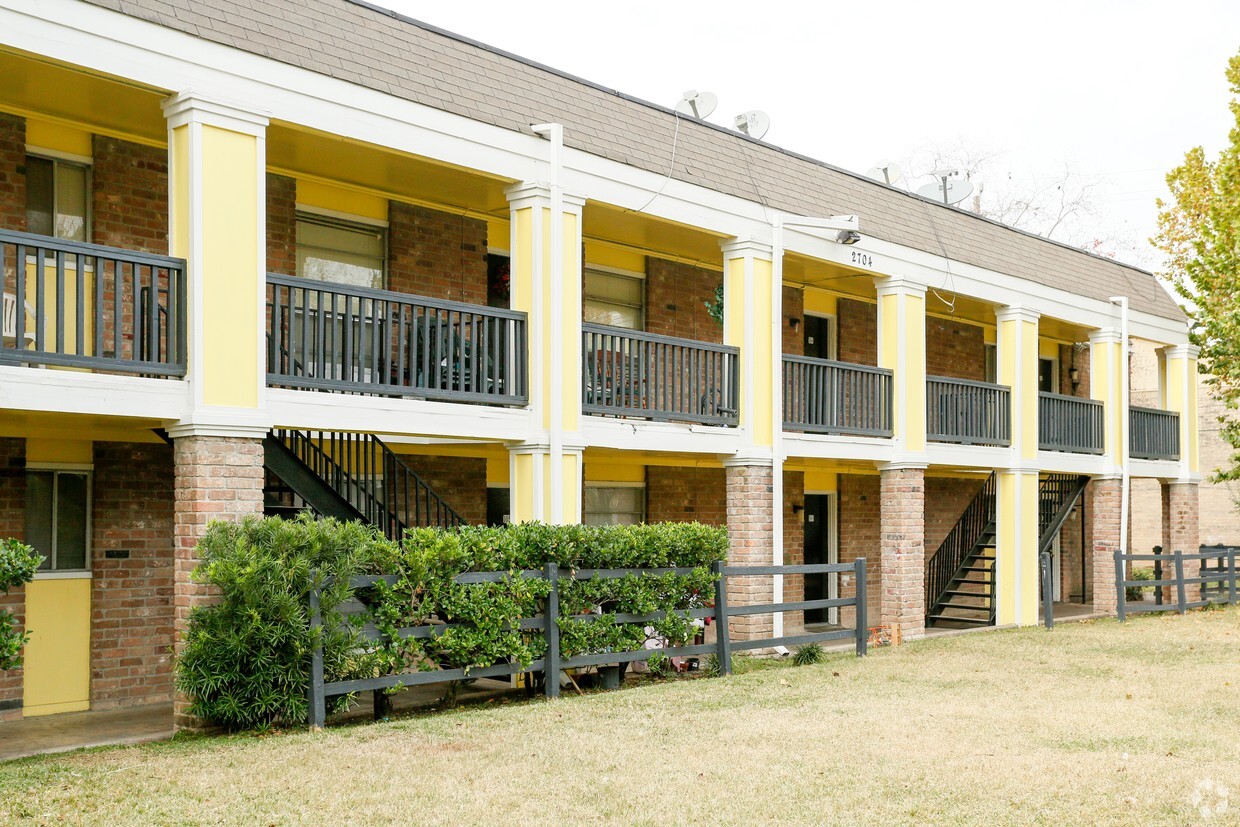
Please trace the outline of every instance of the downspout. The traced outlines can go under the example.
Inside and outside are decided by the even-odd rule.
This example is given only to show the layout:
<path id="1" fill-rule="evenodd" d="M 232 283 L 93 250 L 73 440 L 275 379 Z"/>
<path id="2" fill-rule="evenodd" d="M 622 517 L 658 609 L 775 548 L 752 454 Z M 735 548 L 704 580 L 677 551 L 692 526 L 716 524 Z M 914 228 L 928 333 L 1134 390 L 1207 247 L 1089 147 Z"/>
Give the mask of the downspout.
<path id="1" fill-rule="evenodd" d="M 563 363 L 558 357 L 559 348 L 563 346 L 563 259 L 562 254 L 563 238 L 563 210 L 562 169 L 563 125 L 556 123 L 533 125 L 533 131 L 547 136 L 550 142 L 551 251 L 550 260 L 550 328 L 552 347 L 549 381 L 551 385 L 549 421 L 550 443 L 550 479 L 551 497 L 550 520 L 552 524 L 561 524 L 563 517 Z M 541 250 L 537 250 L 534 255 L 541 255 Z"/>
<path id="2" fill-rule="evenodd" d="M 784 246 L 784 229 L 782 217 L 776 216 L 772 223 L 771 334 L 772 365 L 772 566 L 782 566 L 784 555 L 783 505 L 782 400 L 782 282 Z M 773 577 L 773 603 L 783 603 L 784 586 L 782 573 Z M 773 616 L 773 637 L 783 637 L 784 613 L 780 611 Z M 787 647 L 777 646 L 776 650 L 781 654 L 787 654 Z"/>
<path id="3" fill-rule="evenodd" d="M 1120 305 L 1121 313 L 1121 350 L 1120 354 L 1121 382 L 1121 449 L 1122 467 L 1120 540 L 1119 545 L 1121 553 L 1128 554 L 1130 510 L 1130 369 L 1129 344 L 1129 303 L 1127 297 L 1110 297 L 1109 302 Z"/>

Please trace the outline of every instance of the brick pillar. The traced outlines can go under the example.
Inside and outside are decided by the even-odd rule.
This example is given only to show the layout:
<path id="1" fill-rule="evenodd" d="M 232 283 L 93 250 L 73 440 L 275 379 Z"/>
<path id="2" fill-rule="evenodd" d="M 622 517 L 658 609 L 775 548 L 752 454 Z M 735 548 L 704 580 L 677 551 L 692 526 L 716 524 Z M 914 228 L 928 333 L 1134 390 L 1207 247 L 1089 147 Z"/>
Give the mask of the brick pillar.
<path id="1" fill-rule="evenodd" d="M 1086 490 L 1087 543 L 1092 562 L 1093 608 L 1096 613 L 1114 614 L 1117 606 L 1115 579 L 1114 552 L 1120 548 L 1122 480 L 1116 478 L 1091 480 Z"/>
<path id="2" fill-rule="evenodd" d="M 26 448 L 24 439 L 0 437 L 0 539 L 24 540 L 26 499 Z M 0 672 L 0 722 L 22 718 L 23 674 L 21 669 Z M 25 589 L 21 586 L 7 594 L 0 594 L 0 607 L 14 614 L 20 627 L 24 623 L 25 601 Z M 0 127 L 2 127 L 6 116 L 0 114 Z"/>
<path id="3" fill-rule="evenodd" d="M 925 468 L 896 467 L 881 470 L 880 487 L 880 572 L 867 575 L 880 577 L 881 599 L 881 622 L 889 628 L 893 643 L 924 637 L 926 611 L 924 526 L 925 486 Z"/>
<path id="4" fill-rule="evenodd" d="M 728 465 L 726 469 L 727 526 L 729 535 L 729 565 L 772 565 L 772 469 L 770 465 Z M 769 603 L 773 601 L 773 577 L 732 577 L 728 583 L 728 602 L 733 606 Z M 729 627 L 733 638 L 740 641 L 773 635 L 773 615 L 744 615 L 731 620 Z"/>
<path id="5" fill-rule="evenodd" d="M 245 516 L 262 514 L 264 473 L 262 445 L 260 439 L 210 436 L 184 436 L 174 439 L 174 649 L 179 655 L 190 614 L 195 607 L 209 604 L 215 596 L 209 587 L 194 582 L 190 576 L 199 563 L 197 544 L 211 520 L 237 520 Z M 176 727 L 190 729 L 200 727 L 202 723 L 187 714 L 189 699 L 177 693 L 173 704 Z"/>
<path id="6" fill-rule="evenodd" d="M 1169 555 L 1178 550 L 1187 554 L 1199 552 L 1200 541 L 1199 522 L 1198 487 L 1197 483 L 1165 482 L 1161 485 L 1162 492 L 1164 533 L 1164 553 Z M 1184 560 L 1184 574 L 1186 578 L 1199 576 L 1201 560 Z M 1196 599 L 1199 587 L 1191 586 L 1186 589 L 1186 596 L 1189 601 Z M 1165 577 L 1175 575 L 1169 558 L 1164 564 Z M 1172 602 L 1176 600 L 1175 589 L 1169 589 L 1165 595 Z"/>

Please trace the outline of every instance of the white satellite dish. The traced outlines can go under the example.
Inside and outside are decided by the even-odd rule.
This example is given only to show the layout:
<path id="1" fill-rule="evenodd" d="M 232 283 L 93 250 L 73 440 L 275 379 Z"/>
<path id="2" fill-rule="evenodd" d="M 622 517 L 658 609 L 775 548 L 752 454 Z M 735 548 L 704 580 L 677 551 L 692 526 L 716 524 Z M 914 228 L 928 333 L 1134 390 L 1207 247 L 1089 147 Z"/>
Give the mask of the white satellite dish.
<path id="1" fill-rule="evenodd" d="M 970 181 L 959 179 L 960 170 L 938 170 L 933 173 L 938 180 L 918 188 L 917 193 L 926 198 L 940 202 L 946 205 L 954 205 L 964 200 L 973 192 L 974 186 Z"/>
<path id="2" fill-rule="evenodd" d="M 689 90 L 685 92 L 682 98 L 674 107 L 676 112 L 702 121 L 711 114 L 717 106 L 718 100 L 716 95 L 708 91 Z"/>
<path id="3" fill-rule="evenodd" d="M 867 171 L 866 176 L 888 185 L 895 185 L 902 177 L 902 171 L 897 164 L 885 161 L 880 161 L 876 166 Z"/>
<path id="4" fill-rule="evenodd" d="M 770 128 L 770 118 L 766 113 L 759 110 L 751 110 L 736 116 L 734 120 L 735 127 L 740 131 L 755 139 L 761 139 Z"/>

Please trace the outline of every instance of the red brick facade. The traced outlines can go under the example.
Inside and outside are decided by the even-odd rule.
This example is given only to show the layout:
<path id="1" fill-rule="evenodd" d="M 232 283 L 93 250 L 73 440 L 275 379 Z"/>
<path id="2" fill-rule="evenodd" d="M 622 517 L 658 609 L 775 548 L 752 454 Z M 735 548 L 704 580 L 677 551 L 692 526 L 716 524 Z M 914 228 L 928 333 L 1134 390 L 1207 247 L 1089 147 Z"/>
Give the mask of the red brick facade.
<path id="1" fill-rule="evenodd" d="M 978 479 L 943 477 L 926 477 L 925 482 L 925 546 L 927 559 L 933 555 L 963 514 L 968 505 L 984 485 L 984 479 Z"/>
<path id="2" fill-rule="evenodd" d="M 700 522 L 708 525 L 727 526 L 726 489 L 724 469 L 657 466 L 646 466 L 647 522 Z"/>
<path id="3" fill-rule="evenodd" d="M 401 454 L 400 460 L 426 482 L 434 492 L 471 525 L 485 525 L 487 514 L 487 468 L 485 459 L 477 458 Z"/>
<path id="4" fill-rule="evenodd" d="M 804 472 L 785 471 L 783 477 L 783 561 L 785 565 L 802 565 L 805 557 L 804 515 L 795 511 L 793 506 L 804 506 Z M 783 578 L 783 601 L 788 602 L 798 602 L 804 599 L 804 575 L 789 575 Z M 784 634 L 798 634 L 804 628 L 804 612 L 785 612 L 784 619 Z"/>
<path id="5" fill-rule="evenodd" d="M 91 709 L 169 701 L 172 697 L 171 648 L 173 644 L 173 474 L 172 447 L 161 443 L 144 444 L 95 442 L 94 450 L 94 488 L 92 516 Z"/>
<path id="6" fill-rule="evenodd" d="M 398 202 L 389 202 L 389 258 L 388 285 L 390 290 L 480 305 L 487 305 L 487 226 L 485 221 Z"/>
<path id="7" fill-rule="evenodd" d="M 1161 483 L 1163 529 L 1163 547 L 1165 554 L 1180 551 L 1186 553 L 1198 553 L 1200 544 L 1199 513 L 1199 486 L 1195 483 Z M 1201 560 L 1183 560 L 1184 577 L 1195 577 L 1200 574 Z M 1169 588 L 1165 596 L 1170 601 L 1175 599 Z M 1192 595 L 1196 587 L 1189 587 L 1187 593 Z M 1195 599 L 1189 595 L 1188 600 Z"/>
<path id="8" fill-rule="evenodd" d="M 286 275 L 296 275 L 296 179 L 271 173 L 267 173 L 266 178 L 267 265 L 268 272 Z"/>
<path id="9" fill-rule="evenodd" d="M 25 442 L 21 439 L 0 437 L 0 539 L 14 539 L 23 540 L 25 535 Z M 21 705 L 23 672 L 19 669 L 0 672 L 0 721 L 22 717 Z M 17 617 L 19 624 L 23 621 L 25 604 L 24 589 L 17 589 L 7 595 L 0 594 L 0 608 L 13 612 Z"/>
<path id="10" fill-rule="evenodd" d="M 720 272 L 660 258 L 647 258 L 645 313 L 645 332 L 717 344 L 722 342 L 723 327 L 707 313 L 706 302 L 714 302 L 716 289 L 724 277 Z"/>
<path id="11" fill-rule="evenodd" d="M 92 206 L 93 235 L 95 243 L 131 250 L 163 255 L 168 254 L 168 196 L 167 151 L 162 148 L 143 145 L 105 136 L 95 135 L 93 141 L 92 179 L 93 183 Z"/>
<path id="12" fill-rule="evenodd" d="M 1116 611 L 1117 595 L 1114 586 L 1115 579 L 1114 552 L 1120 548 L 1120 511 L 1122 482 L 1118 479 L 1099 479 L 1091 482 L 1086 489 L 1086 508 L 1087 540 L 1091 554 L 1092 593 L 1094 611 L 1112 615 Z"/>
<path id="13" fill-rule="evenodd" d="M 877 365 L 877 307 L 873 303 L 841 298 L 837 302 L 838 357 L 840 361 L 872 366 Z"/>
<path id="14" fill-rule="evenodd" d="M 921 638 L 924 634 L 926 609 L 924 581 L 925 575 L 924 508 L 926 489 L 923 469 L 888 469 L 881 472 L 881 527 L 880 550 L 882 623 L 889 628 L 893 643 Z"/>
<path id="15" fill-rule="evenodd" d="M 926 375 L 981 381 L 986 380 L 986 362 L 984 329 L 980 326 L 928 316 L 926 320 Z"/>
<path id="16" fill-rule="evenodd" d="M 0 112 L 0 229 L 15 231 L 25 231 L 27 226 L 26 209 L 26 180 L 24 172 L 26 152 L 25 119 L 19 116 Z"/>
<path id="17" fill-rule="evenodd" d="M 880 549 L 881 527 L 881 500 L 880 479 L 879 475 L 857 475 L 841 474 L 838 478 L 838 539 L 839 561 L 850 562 L 860 557 L 867 559 L 867 595 L 868 617 L 864 620 L 868 627 L 877 626 L 881 620 L 881 560 Z M 845 598 L 856 596 L 856 585 L 850 577 L 841 577 L 839 596 Z M 855 611 L 851 606 L 840 609 L 840 622 L 850 626 L 855 620 Z"/>
<path id="18" fill-rule="evenodd" d="M 769 565 L 772 545 L 772 527 L 771 498 L 772 470 L 769 465 L 736 465 L 725 468 L 727 492 L 727 526 L 729 537 L 729 565 Z M 731 605 L 746 605 L 772 602 L 773 578 L 769 576 L 729 577 L 727 595 Z M 731 634 L 738 640 L 770 636 L 773 631 L 773 615 L 741 615 L 730 622 Z"/>

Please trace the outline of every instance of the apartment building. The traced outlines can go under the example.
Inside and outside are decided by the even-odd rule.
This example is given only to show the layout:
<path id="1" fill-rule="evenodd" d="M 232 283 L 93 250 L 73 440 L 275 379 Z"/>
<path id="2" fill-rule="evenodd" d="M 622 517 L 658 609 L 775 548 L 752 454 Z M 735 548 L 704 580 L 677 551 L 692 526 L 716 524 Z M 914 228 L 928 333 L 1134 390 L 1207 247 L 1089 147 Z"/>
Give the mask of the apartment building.
<path id="1" fill-rule="evenodd" d="M 1052 553 L 1055 600 L 1112 611 L 1125 479 L 1156 480 L 1172 547 L 1197 543 L 1197 362 L 1180 309 L 1150 274 L 1017 231 L 351 0 L 3 0 L 0 4 L 0 231 L 4 310 L 0 357 L 0 536 L 22 538 L 48 557 L 36 581 L 1 600 L 33 629 L 24 671 L 0 675 L 0 718 L 163 702 L 172 698 L 171 653 L 191 609 L 211 596 L 191 579 L 197 540 L 209 520 L 303 511 L 372 522 L 395 537 L 407 526 L 537 520 L 557 523 L 694 520 L 728 526 L 734 563 L 869 560 L 869 624 L 907 641 L 927 628 L 1037 623 L 1040 553 Z M 847 596 L 856 586 L 846 578 L 786 578 L 737 586 L 736 602 Z M 1126 338 L 1157 343 L 1160 408 L 1129 407 Z M 843 622 L 831 608 L 760 618 L 768 627 Z"/>

